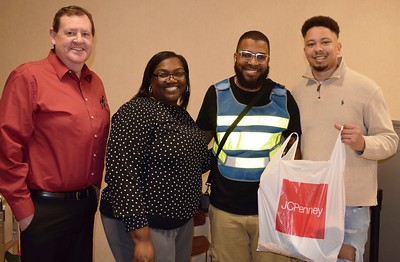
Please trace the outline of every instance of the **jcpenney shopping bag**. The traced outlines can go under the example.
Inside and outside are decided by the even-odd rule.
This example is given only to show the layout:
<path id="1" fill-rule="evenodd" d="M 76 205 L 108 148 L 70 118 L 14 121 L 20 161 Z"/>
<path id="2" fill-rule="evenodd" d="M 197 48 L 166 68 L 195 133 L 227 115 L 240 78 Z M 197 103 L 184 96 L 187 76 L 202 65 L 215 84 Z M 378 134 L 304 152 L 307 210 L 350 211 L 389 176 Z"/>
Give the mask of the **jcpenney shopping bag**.
<path id="1" fill-rule="evenodd" d="M 268 251 L 298 258 L 307 261 L 336 261 L 344 236 L 345 200 L 343 177 L 345 162 L 345 150 L 344 145 L 341 141 L 339 134 L 329 161 L 294 160 L 295 152 L 298 142 L 298 138 L 286 155 L 282 157 L 283 152 L 291 136 L 287 138 L 265 169 L 261 177 L 258 193 L 259 221 L 259 231 L 258 251 Z"/>

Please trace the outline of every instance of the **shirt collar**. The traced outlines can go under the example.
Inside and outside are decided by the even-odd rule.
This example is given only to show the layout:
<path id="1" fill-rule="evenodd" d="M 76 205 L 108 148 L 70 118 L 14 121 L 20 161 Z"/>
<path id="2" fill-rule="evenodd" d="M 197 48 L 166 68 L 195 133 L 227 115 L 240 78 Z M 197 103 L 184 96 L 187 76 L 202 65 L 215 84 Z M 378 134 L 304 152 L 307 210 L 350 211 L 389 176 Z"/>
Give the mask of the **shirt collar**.
<path id="1" fill-rule="evenodd" d="M 336 70 L 333 73 L 328 79 L 336 78 L 340 78 L 342 73 L 343 73 L 343 69 L 345 66 L 344 60 L 343 57 L 338 57 L 338 66 Z M 306 71 L 303 75 L 303 77 L 318 82 L 314 77 L 312 73 L 312 70 L 310 65 L 309 65 L 306 70 Z"/>
<path id="2" fill-rule="evenodd" d="M 65 75 L 69 75 L 71 70 L 61 61 L 55 53 L 54 49 L 51 49 L 47 58 L 49 62 L 56 72 L 57 75 L 59 79 L 62 79 Z M 84 65 L 81 72 L 81 79 L 85 79 L 86 81 L 90 83 L 92 79 L 92 71 L 88 68 L 86 64 L 84 64 Z"/>

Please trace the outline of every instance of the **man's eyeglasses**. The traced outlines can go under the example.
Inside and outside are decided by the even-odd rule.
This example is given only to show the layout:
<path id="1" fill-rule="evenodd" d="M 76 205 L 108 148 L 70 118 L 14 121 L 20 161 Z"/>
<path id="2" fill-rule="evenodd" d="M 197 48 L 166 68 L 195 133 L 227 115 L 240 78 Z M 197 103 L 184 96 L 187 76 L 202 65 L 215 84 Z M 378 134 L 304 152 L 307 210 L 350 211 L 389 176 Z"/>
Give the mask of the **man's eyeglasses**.
<path id="1" fill-rule="evenodd" d="M 160 81 L 167 81 L 171 76 L 176 80 L 184 80 L 186 76 L 186 73 L 183 71 L 178 71 L 176 72 L 171 73 L 167 72 L 160 72 L 156 74 L 154 72 L 153 76 L 158 77 L 156 78 Z"/>
<path id="2" fill-rule="evenodd" d="M 257 53 L 255 54 L 249 51 L 248 51 L 243 50 L 238 52 L 240 55 L 242 60 L 246 62 L 250 62 L 251 61 L 253 57 L 255 57 L 258 64 L 262 64 L 266 63 L 268 58 L 269 58 L 269 55 L 262 53 Z"/>

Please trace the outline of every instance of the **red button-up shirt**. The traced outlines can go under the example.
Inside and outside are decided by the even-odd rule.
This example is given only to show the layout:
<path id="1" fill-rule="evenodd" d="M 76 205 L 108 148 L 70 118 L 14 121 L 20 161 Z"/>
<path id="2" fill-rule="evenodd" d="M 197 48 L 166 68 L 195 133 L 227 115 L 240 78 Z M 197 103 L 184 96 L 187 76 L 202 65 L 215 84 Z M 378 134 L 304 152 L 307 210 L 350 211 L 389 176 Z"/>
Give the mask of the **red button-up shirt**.
<path id="1" fill-rule="evenodd" d="M 40 61 L 28 63 L 20 66 L 11 73 L 4 88 L 0 103 L 0 191 L 6 199 L 18 221 L 34 213 L 34 208 L 30 195 L 29 189 L 34 189 L 55 192 L 60 192 L 77 190 L 94 185 L 100 185 L 104 166 L 105 149 L 109 131 L 110 113 L 103 85 L 99 77 L 85 65 L 82 70 L 80 79 L 61 62 L 54 52 L 50 51 L 48 57 Z"/>

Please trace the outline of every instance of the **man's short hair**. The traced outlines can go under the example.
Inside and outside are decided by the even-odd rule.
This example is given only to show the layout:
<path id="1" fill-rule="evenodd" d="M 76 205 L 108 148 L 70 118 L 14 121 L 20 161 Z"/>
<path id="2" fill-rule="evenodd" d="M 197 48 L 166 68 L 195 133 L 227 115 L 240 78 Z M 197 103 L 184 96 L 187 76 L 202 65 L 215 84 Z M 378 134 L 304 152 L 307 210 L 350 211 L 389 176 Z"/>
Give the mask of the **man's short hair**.
<path id="1" fill-rule="evenodd" d="M 238 49 L 241 42 L 246 39 L 251 39 L 257 41 L 263 41 L 267 43 L 269 49 L 270 47 L 269 40 L 266 35 L 258 31 L 252 30 L 254 31 L 249 31 L 244 33 L 239 39 L 236 50 L 236 52 L 240 51 Z"/>
<path id="2" fill-rule="evenodd" d="M 329 29 L 333 32 L 339 37 L 339 33 L 340 31 L 338 23 L 333 19 L 327 16 L 314 16 L 305 21 L 301 29 L 302 34 L 303 38 L 304 38 L 309 29 L 313 27 L 325 27 Z"/>
<path id="3" fill-rule="evenodd" d="M 59 30 L 60 22 L 60 18 L 63 16 L 82 16 L 86 15 L 89 19 L 91 23 L 91 32 L 94 37 L 95 33 L 95 29 L 94 24 L 92 17 L 92 15 L 85 9 L 81 7 L 77 6 L 68 6 L 60 9 L 55 15 L 52 26 L 55 33 L 56 31 L 56 34 Z"/>

